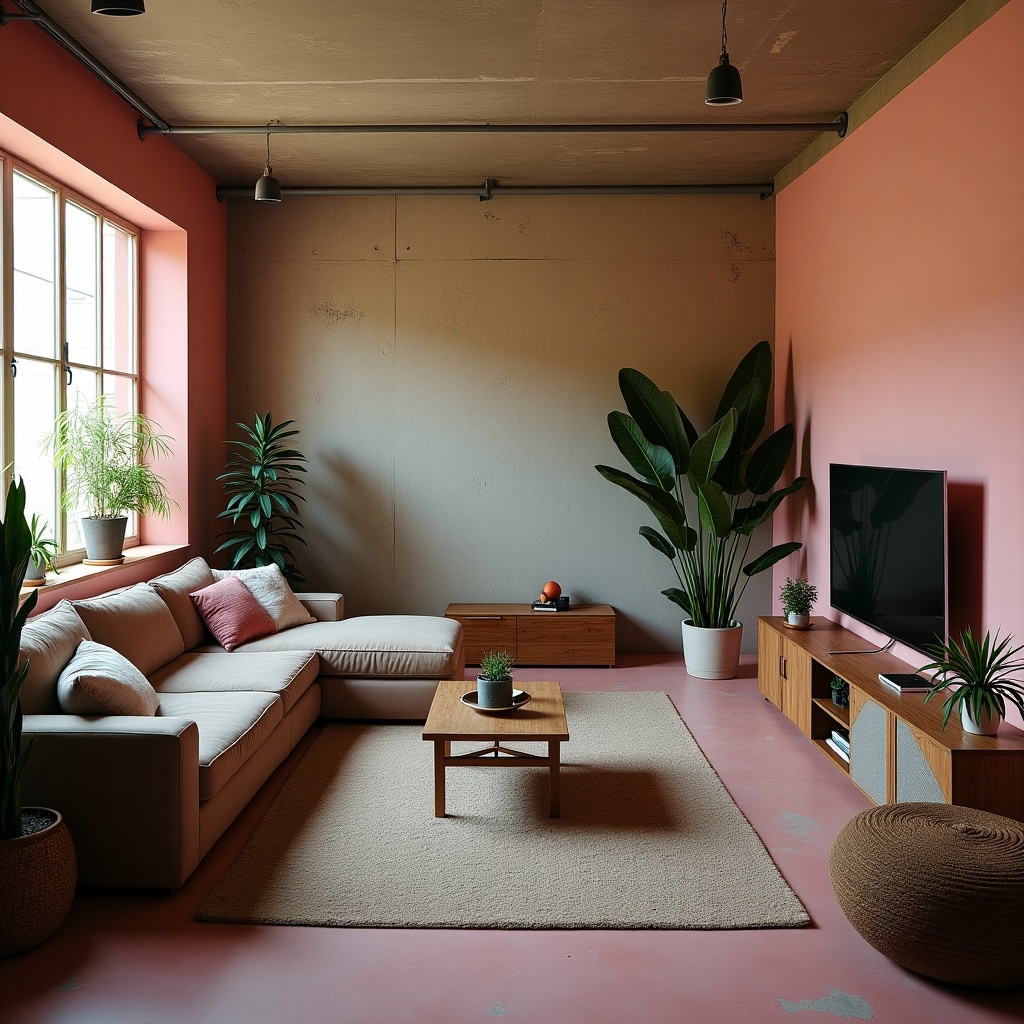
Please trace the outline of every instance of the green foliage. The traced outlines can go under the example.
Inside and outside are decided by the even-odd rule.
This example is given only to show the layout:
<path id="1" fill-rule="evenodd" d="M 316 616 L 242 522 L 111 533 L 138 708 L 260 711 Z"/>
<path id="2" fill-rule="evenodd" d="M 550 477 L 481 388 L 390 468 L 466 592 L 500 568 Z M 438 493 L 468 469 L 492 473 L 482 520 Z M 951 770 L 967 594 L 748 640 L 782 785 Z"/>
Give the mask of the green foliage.
<path id="1" fill-rule="evenodd" d="M 511 677 L 514 661 L 511 653 L 504 651 L 492 651 L 484 654 L 481 658 L 478 674 L 480 678 L 492 681 L 501 681 Z"/>
<path id="2" fill-rule="evenodd" d="M 793 425 L 784 425 L 755 447 L 766 422 L 772 377 L 772 356 L 768 341 L 757 343 L 743 358 L 726 385 L 712 425 L 701 435 L 670 394 L 637 370 L 626 368 L 619 371 L 618 383 L 629 414 L 611 412 L 607 420 L 612 439 L 637 476 L 601 464 L 594 468 L 606 479 L 634 495 L 648 507 L 664 532 L 641 526 L 640 535 L 671 561 L 680 585 L 661 591 L 699 627 L 725 628 L 733 621 L 748 580 L 803 546 L 795 541 L 777 545 L 748 561 L 752 533 L 772 516 L 784 498 L 805 486 L 805 477 L 776 490 L 794 446 Z"/>
<path id="3" fill-rule="evenodd" d="M 33 565 L 40 566 L 46 571 L 58 572 L 54 561 L 60 552 L 56 541 L 50 535 L 50 527 L 48 521 L 41 520 L 37 513 L 33 513 L 29 524 L 30 538 L 29 562 Z"/>
<path id="4" fill-rule="evenodd" d="M 301 581 L 303 577 L 295 565 L 289 546 L 290 542 L 307 543 L 298 533 L 300 529 L 298 501 L 307 499 L 296 489 L 306 483 L 298 474 L 306 472 L 305 457 L 290 445 L 288 439 L 298 435 L 299 429 L 287 429 L 295 422 L 290 419 L 274 426 L 269 412 L 262 417 L 256 415 L 252 425 L 236 423 L 245 433 L 244 440 L 228 441 L 227 471 L 216 479 L 223 481 L 228 503 L 218 517 L 230 519 L 234 528 L 222 536 L 228 537 L 215 550 L 228 552 L 228 568 L 236 569 L 277 564 L 289 582 Z"/>
<path id="5" fill-rule="evenodd" d="M 88 406 L 77 406 L 60 414 L 47 441 L 53 452 L 55 465 L 68 474 L 62 502 L 66 511 L 76 511 L 84 504 L 88 506 L 90 518 L 119 518 L 131 512 L 141 515 L 152 513 L 167 518 L 171 504 L 164 482 L 144 460 L 171 456 L 170 437 L 157 432 L 157 425 L 142 414 L 115 414 L 108 396 L 101 396 Z"/>
<path id="6" fill-rule="evenodd" d="M 780 599 L 785 613 L 809 614 L 818 598 L 818 592 L 816 587 L 810 584 L 806 578 L 793 579 L 788 577 L 780 589 Z"/>
<path id="7" fill-rule="evenodd" d="M 0 670 L 0 839 L 18 838 L 21 833 L 21 779 L 31 743 L 22 744 L 22 716 L 20 692 L 28 671 L 28 662 L 19 667 L 19 648 L 22 629 L 38 598 L 37 591 L 32 591 L 19 607 L 20 593 L 29 559 L 31 535 L 25 516 L 26 497 L 24 483 L 12 480 L 7 492 L 3 520 L 0 524 L 0 656 L 2 663 Z"/>
<path id="8" fill-rule="evenodd" d="M 980 642 L 968 627 L 961 632 L 959 641 L 951 637 L 948 642 L 929 645 L 924 650 L 936 659 L 918 671 L 935 671 L 931 688 L 924 697 L 925 702 L 952 686 L 958 687 L 947 698 L 943 705 L 943 729 L 947 723 L 952 712 L 966 703 L 973 722 L 981 723 L 984 713 L 1004 720 L 1006 713 L 1005 700 L 1011 701 L 1024 716 L 1024 680 L 1009 678 L 1015 673 L 1024 672 L 1024 661 L 1018 657 L 1024 646 L 1011 647 L 1013 636 L 1009 635 L 1000 641 L 998 632 L 993 640 L 988 631 Z"/>

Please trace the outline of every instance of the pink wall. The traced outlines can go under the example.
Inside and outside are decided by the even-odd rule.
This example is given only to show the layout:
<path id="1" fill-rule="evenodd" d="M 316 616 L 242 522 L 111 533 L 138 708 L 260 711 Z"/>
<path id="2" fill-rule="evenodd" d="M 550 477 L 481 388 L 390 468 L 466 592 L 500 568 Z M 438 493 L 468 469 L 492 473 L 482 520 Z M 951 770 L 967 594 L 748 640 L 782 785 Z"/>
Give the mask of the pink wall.
<path id="1" fill-rule="evenodd" d="M 804 540 L 807 550 L 776 568 L 774 593 L 785 576 L 804 572 L 825 596 L 829 585 L 827 484 L 830 461 L 948 470 L 950 487 L 950 624 L 1011 632 L 1024 643 L 1024 337 L 1024 134 L 1019 130 L 1024 94 L 1019 54 L 1024 37 L 1024 0 L 1013 0 L 777 197 L 777 410 L 798 426 L 798 471 L 810 474 L 816 487 L 776 522 L 776 535 Z M 924 661 L 914 651 L 896 649 L 898 655 L 917 665 Z M 874 641 L 872 630 L 843 619 L 850 628 Z M 826 596 L 817 611 L 830 615 Z"/>
<path id="2" fill-rule="evenodd" d="M 140 247 L 140 321 L 144 341 L 142 406 L 175 440 L 175 464 L 159 466 L 181 508 L 170 523 L 147 523 L 142 539 L 154 543 L 188 542 L 193 553 L 211 554 L 219 527 L 215 518 L 221 499 L 215 476 L 222 470 L 226 419 L 226 211 L 215 195 L 215 182 L 168 140 L 154 136 L 141 143 L 136 132 L 137 116 L 132 109 L 34 25 L 17 22 L 0 29 L 0 146 L 143 228 Z M 60 597 L 74 597 L 131 581 L 132 569 L 123 572 L 58 592 Z M 134 570 L 151 576 L 182 561 L 181 554 Z M 40 608 L 54 602 L 41 599 Z"/>

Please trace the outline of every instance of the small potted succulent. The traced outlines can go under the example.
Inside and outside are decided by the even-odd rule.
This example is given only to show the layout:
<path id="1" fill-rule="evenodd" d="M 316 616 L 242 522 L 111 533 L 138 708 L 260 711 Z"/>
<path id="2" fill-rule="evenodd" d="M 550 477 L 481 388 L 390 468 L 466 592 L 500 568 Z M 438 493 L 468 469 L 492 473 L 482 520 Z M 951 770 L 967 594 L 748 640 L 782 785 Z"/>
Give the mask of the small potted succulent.
<path id="1" fill-rule="evenodd" d="M 817 589 L 805 578 L 787 578 L 780 590 L 780 598 L 783 608 L 783 612 L 789 625 L 805 627 L 809 624 L 810 613 L 818 597 Z"/>
<path id="2" fill-rule="evenodd" d="M 1006 714 L 1006 700 L 1011 701 L 1024 716 L 1024 660 L 1019 657 L 1024 645 L 1012 647 L 1013 635 L 991 638 L 988 631 L 979 642 L 968 627 L 961 632 L 959 640 L 950 637 L 949 642 L 926 646 L 925 651 L 937 659 L 922 667 L 919 671 L 935 670 L 931 688 L 924 698 L 924 702 L 952 687 L 957 687 L 946 699 L 943 705 L 943 730 L 953 710 L 959 707 L 964 732 L 977 735 L 995 735 Z M 1010 676 L 1018 673 L 1022 675 L 1015 679 Z"/>
<path id="3" fill-rule="evenodd" d="M 492 651 L 484 654 L 481 659 L 477 683 L 477 702 L 481 708 L 500 709 L 512 707 L 513 681 L 512 677 L 513 657 L 508 651 Z"/>
<path id="4" fill-rule="evenodd" d="M 57 573 L 55 560 L 60 551 L 56 542 L 49 534 L 49 521 L 41 520 L 37 513 L 32 513 L 29 525 L 31 544 L 29 551 L 29 561 L 24 583 L 25 587 L 36 587 L 44 585 L 46 573 L 50 571 Z"/>
<path id="5" fill-rule="evenodd" d="M 839 676 L 834 675 L 831 680 L 831 695 L 833 704 L 839 707 L 849 707 L 849 684 Z"/>

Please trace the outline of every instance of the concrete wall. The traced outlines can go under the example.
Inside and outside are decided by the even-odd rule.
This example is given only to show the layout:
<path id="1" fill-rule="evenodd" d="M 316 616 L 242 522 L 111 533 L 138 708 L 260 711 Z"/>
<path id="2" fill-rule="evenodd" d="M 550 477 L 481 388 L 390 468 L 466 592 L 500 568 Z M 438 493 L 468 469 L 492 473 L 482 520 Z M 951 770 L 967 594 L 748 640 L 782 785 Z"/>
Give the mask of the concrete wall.
<path id="1" fill-rule="evenodd" d="M 404 197 L 353 199 L 289 199 L 277 206 L 230 200 L 228 226 L 228 419 L 251 421 L 255 412 L 296 419 L 310 464 L 306 534 L 310 547 L 297 555 L 310 587 L 343 590 L 351 613 L 396 611 L 440 614 L 449 601 L 530 601 L 547 579 L 557 579 L 576 602 L 609 602 L 620 611 L 620 648 L 679 650 L 679 614 L 659 592 L 676 581 L 666 560 L 636 534 L 652 518 L 636 500 L 598 477 L 595 462 L 625 466 L 607 434 L 606 414 L 623 406 L 615 378 L 621 366 L 636 366 L 670 391 L 701 427 L 708 425 L 725 381 L 748 346 L 773 334 L 773 204 L 753 197 L 500 197 L 484 204 L 473 198 Z M 754 647 L 754 617 L 770 608 L 767 573 L 748 591 L 746 647 Z"/>
<path id="2" fill-rule="evenodd" d="M 1012 0 L 778 197 L 777 367 L 786 385 L 776 390 L 777 412 L 795 419 L 801 446 L 801 471 L 810 472 L 819 485 L 775 524 L 780 537 L 794 533 L 806 541 L 806 572 L 827 596 L 829 580 L 827 465 L 832 461 L 948 470 L 949 487 L 949 565 L 951 626 L 1008 631 L 1024 642 L 1024 530 L 1024 407 L 1020 395 L 1024 374 L 1024 193 L 1020 186 L 1024 138 L 1018 126 L 1024 99 L 1019 50 L 1024 34 L 1024 0 Z M 985 80 L 983 104 L 964 84 Z M 845 623 L 874 642 L 880 638 L 852 621 Z M 896 652 L 916 665 L 924 662 L 920 655 L 904 650 Z M 802 566 L 782 563 L 777 578 Z M 1022 724 L 1012 709 L 1008 720 Z"/>

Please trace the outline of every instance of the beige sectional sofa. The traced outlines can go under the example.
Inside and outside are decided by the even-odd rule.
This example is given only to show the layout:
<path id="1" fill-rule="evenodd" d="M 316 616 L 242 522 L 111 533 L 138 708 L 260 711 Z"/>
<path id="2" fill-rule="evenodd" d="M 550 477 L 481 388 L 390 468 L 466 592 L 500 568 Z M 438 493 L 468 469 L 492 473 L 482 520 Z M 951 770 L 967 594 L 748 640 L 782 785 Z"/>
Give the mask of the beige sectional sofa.
<path id="1" fill-rule="evenodd" d="M 172 574 L 98 597 L 61 603 L 25 624 L 21 653 L 31 664 L 22 695 L 25 734 L 33 742 L 24 777 L 23 803 L 57 808 L 65 816 L 77 848 L 80 884 L 87 886 L 176 888 L 181 885 L 242 809 L 318 718 L 425 719 L 438 680 L 464 677 L 461 627 L 452 619 L 422 616 L 366 616 L 344 619 L 340 594 L 299 594 L 300 618 L 310 619 L 226 651 L 212 640 L 189 595 L 215 582 L 213 572 L 202 559 L 194 559 Z M 157 696 L 155 715 L 108 713 L 116 701 L 101 702 L 105 691 L 68 691 L 80 642 L 87 639 L 119 653 L 145 676 Z M 73 714 L 61 709 L 63 705 L 98 713 Z"/>

